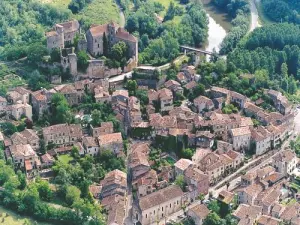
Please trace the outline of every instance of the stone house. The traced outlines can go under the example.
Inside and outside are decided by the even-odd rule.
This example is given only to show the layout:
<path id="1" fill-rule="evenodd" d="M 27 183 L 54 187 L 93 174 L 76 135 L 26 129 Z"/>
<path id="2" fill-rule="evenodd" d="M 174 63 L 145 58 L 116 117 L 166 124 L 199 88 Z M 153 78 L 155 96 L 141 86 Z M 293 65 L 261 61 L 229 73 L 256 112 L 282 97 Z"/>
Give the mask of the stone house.
<path id="1" fill-rule="evenodd" d="M 227 89 L 213 86 L 210 90 L 210 93 L 213 98 L 217 98 L 222 97 L 227 101 L 228 98 L 230 94 L 230 91 Z"/>
<path id="2" fill-rule="evenodd" d="M 70 106 L 78 105 L 80 102 L 82 97 L 82 93 L 76 91 L 75 86 L 70 84 L 65 84 L 67 85 L 60 85 L 55 87 L 54 90 L 64 95 Z"/>
<path id="3" fill-rule="evenodd" d="M 92 134 L 93 137 L 97 137 L 101 135 L 108 134 L 114 133 L 113 132 L 113 123 L 111 122 L 101 122 L 100 127 L 95 127 L 91 126 Z"/>
<path id="4" fill-rule="evenodd" d="M 201 204 L 198 204 L 188 209 L 187 214 L 188 217 L 192 218 L 195 224 L 196 225 L 202 225 L 204 220 L 208 215 L 210 212 L 210 211 L 205 205 Z"/>
<path id="5" fill-rule="evenodd" d="M 76 20 L 72 20 L 63 23 L 55 24 L 52 31 L 46 33 L 47 43 L 47 47 L 50 51 L 51 50 L 55 48 L 65 48 L 66 45 L 69 45 L 74 43 L 74 39 L 79 32 L 80 26 L 78 21 Z"/>
<path id="6" fill-rule="evenodd" d="M 93 137 L 83 137 L 82 139 L 82 143 L 85 150 L 85 154 L 87 154 L 93 156 L 97 156 L 99 153 L 100 148 L 98 142 L 97 144 L 97 140 Z"/>
<path id="7" fill-rule="evenodd" d="M 46 94 L 47 90 L 40 90 L 32 93 L 32 98 L 31 102 L 33 109 L 33 111 L 36 115 L 41 116 L 44 112 L 48 111 L 49 106 L 48 103 L 50 100 L 47 96 Z"/>
<path id="8" fill-rule="evenodd" d="M 123 146 L 123 142 L 122 135 L 119 131 L 119 133 L 115 133 L 100 135 L 98 138 L 99 143 L 100 147 L 100 150 L 109 150 L 113 152 L 113 153 L 117 155 L 122 152 L 123 152 L 124 147 Z"/>
<path id="9" fill-rule="evenodd" d="M 160 103 L 160 107 L 161 111 L 169 111 L 173 109 L 173 95 L 171 91 L 168 89 L 164 88 L 158 91 L 158 96 Z"/>
<path id="10" fill-rule="evenodd" d="M 268 130 L 261 126 L 260 126 L 255 129 L 251 130 L 251 138 L 252 140 L 255 144 L 255 154 L 257 155 L 261 155 L 271 149 L 271 134 Z"/>
<path id="11" fill-rule="evenodd" d="M 191 160 L 182 158 L 180 159 L 174 164 L 175 176 L 176 177 L 181 176 L 179 175 L 184 175 L 184 173 L 188 168 L 193 167 L 194 164 Z"/>
<path id="12" fill-rule="evenodd" d="M 113 92 L 112 96 L 112 100 L 113 102 L 120 101 L 126 103 L 128 102 L 129 96 L 128 91 L 126 90 L 117 90 Z"/>
<path id="13" fill-rule="evenodd" d="M 190 193 L 193 192 L 193 195 L 190 194 L 190 196 L 191 200 L 195 200 L 200 194 L 204 194 L 204 195 L 208 194 L 209 186 L 210 182 L 209 181 L 209 176 L 205 174 L 200 170 L 194 167 L 190 167 L 185 170 L 184 175 L 185 180 L 189 187 L 189 191 Z"/>
<path id="14" fill-rule="evenodd" d="M 40 157 L 41 159 L 42 166 L 43 168 L 47 168 L 52 167 L 55 161 L 54 157 L 47 153 L 45 154 Z"/>
<path id="15" fill-rule="evenodd" d="M 239 108 L 243 109 L 246 102 L 250 100 L 245 96 L 239 93 L 232 91 L 230 93 L 230 102 L 231 102 L 239 106 Z"/>
<path id="16" fill-rule="evenodd" d="M 130 148 L 131 152 L 129 159 L 129 165 L 131 177 L 132 180 L 134 181 L 150 171 L 151 169 L 148 159 L 148 155 L 150 151 L 150 148 L 148 144 L 144 143 L 135 143 L 137 144 L 133 144 Z"/>
<path id="17" fill-rule="evenodd" d="M 157 190 L 158 177 L 156 171 L 152 169 L 151 169 L 140 177 L 132 182 L 133 188 L 135 190 L 137 190 L 137 193 L 139 197 L 142 197 L 152 193 Z"/>
<path id="18" fill-rule="evenodd" d="M 255 200 L 258 196 L 264 189 L 264 186 L 260 183 L 255 183 L 239 190 L 237 190 L 238 200 L 239 204 L 245 204 L 254 205 Z"/>
<path id="19" fill-rule="evenodd" d="M 35 152 L 29 144 L 24 144 L 26 145 L 21 144 L 19 145 L 11 145 L 9 148 L 10 153 L 12 157 L 13 162 L 16 168 L 20 168 L 25 169 L 26 172 L 31 172 L 34 168 L 38 168 L 40 166 L 40 162 Z"/>
<path id="20" fill-rule="evenodd" d="M 28 118 L 30 120 L 32 120 L 32 106 L 26 103 L 21 103 L 19 100 L 16 104 L 9 106 L 7 106 L 6 113 L 10 116 L 16 120 L 20 120 L 22 116 L 24 116 Z"/>
<path id="21" fill-rule="evenodd" d="M 214 109 L 214 104 L 212 100 L 204 96 L 199 96 L 193 100 L 194 104 L 197 108 L 197 109 L 200 114 L 203 110 L 210 111 L 213 109 Z"/>
<path id="22" fill-rule="evenodd" d="M 97 103 L 99 103 L 110 102 L 111 100 L 111 96 L 107 90 L 106 92 L 102 86 L 96 86 L 94 89 L 94 96 Z"/>
<path id="23" fill-rule="evenodd" d="M 58 145 L 69 145 L 76 142 L 80 140 L 83 135 L 82 130 L 80 125 L 73 124 L 67 125 L 69 124 L 59 124 L 55 125 L 43 128 L 42 132 L 45 143 L 45 145 L 47 145 L 51 143 Z"/>
<path id="24" fill-rule="evenodd" d="M 133 217 L 132 219 L 135 225 L 139 223 L 145 225 L 149 225 L 163 219 L 169 215 L 179 211 L 184 203 L 184 194 L 180 187 L 175 185 L 172 185 L 167 187 L 140 198 L 138 204 L 134 206 L 133 211 Z"/>
<path id="25" fill-rule="evenodd" d="M 138 59 L 138 39 L 126 31 L 117 24 L 112 22 L 112 23 L 100 25 L 92 25 L 86 34 L 87 42 L 87 48 L 91 55 L 96 56 L 103 55 L 104 51 L 104 35 L 106 38 L 107 42 L 108 46 L 107 46 L 109 49 L 115 44 L 121 41 L 125 42 L 127 45 L 129 49 L 129 53 L 130 57 L 134 59 L 137 63 Z"/>
<path id="26" fill-rule="evenodd" d="M 240 204 L 238 208 L 234 211 L 232 215 L 240 222 L 238 223 L 242 225 L 244 224 L 251 225 L 249 224 L 253 225 L 262 214 L 262 207 L 258 206 L 252 206 L 245 204 Z"/>
<path id="27" fill-rule="evenodd" d="M 165 88 L 166 88 L 172 91 L 175 96 L 176 94 L 177 93 L 183 94 L 183 87 L 182 89 L 181 84 L 174 80 L 169 80 L 164 84 Z"/>
<path id="28" fill-rule="evenodd" d="M 100 186 L 102 186 L 101 193 L 101 199 L 103 199 L 109 196 L 116 195 L 125 196 L 127 191 L 127 176 L 124 172 L 117 169 L 106 174 L 104 179 L 100 182 Z"/>
<path id="29" fill-rule="evenodd" d="M 206 148 L 211 148 L 213 146 L 214 142 L 214 134 L 213 134 L 208 131 L 197 131 L 196 134 L 196 145 L 197 147 Z"/>
<path id="30" fill-rule="evenodd" d="M 280 92 L 273 90 L 268 90 L 267 92 L 268 96 L 272 99 L 275 107 L 278 111 L 284 115 L 290 113 L 292 109 L 292 105 L 291 105 L 286 97 Z"/>
<path id="31" fill-rule="evenodd" d="M 279 172 L 285 175 L 291 175 L 293 172 L 295 168 L 297 168 L 298 161 L 299 161 L 295 153 L 289 150 L 286 150 L 282 152 L 273 157 L 273 165 L 276 169 Z"/>
<path id="32" fill-rule="evenodd" d="M 250 127 L 239 127 L 241 128 L 237 128 L 231 129 L 231 133 L 233 148 L 234 150 L 238 150 L 239 151 L 245 149 L 249 149 L 250 147 L 251 136 L 251 132 L 249 128 Z"/>
<path id="33" fill-rule="evenodd" d="M 35 151 L 39 149 L 40 145 L 39 140 L 40 142 L 40 140 L 37 134 L 34 130 L 30 129 L 25 129 L 24 131 L 20 132 L 15 132 L 11 137 L 11 139 L 14 145 L 18 145 L 21 144 L 25 145 L 26 144 L 30 144 L 30 145 Z"/>
<path id="34" fill-rule="evenodd" d="M 22 87 L 17 87 L 12 90 L 13 91 L 8 91 L 7 94 L 7 99 L 9 103 L 15 104 L 19 101 L 22 101 L 25 105 L 25 103 L 29 104 L 30 99 L 31 91 L 28 90 Z"/>

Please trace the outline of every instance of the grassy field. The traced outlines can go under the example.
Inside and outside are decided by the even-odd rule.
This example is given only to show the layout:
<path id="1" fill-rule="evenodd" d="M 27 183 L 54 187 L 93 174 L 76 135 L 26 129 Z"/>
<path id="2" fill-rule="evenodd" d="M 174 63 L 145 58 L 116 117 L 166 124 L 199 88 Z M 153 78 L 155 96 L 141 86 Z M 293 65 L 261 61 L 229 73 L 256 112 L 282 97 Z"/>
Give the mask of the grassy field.
<path id="1" fill-rule="evenodd" d="M 85 25 L 90 26 L 88 25 L 95 24 L 103 24 L 112 21 L 119 23 L 120 21 L 120 16 L 118 7 L 115 1 L 113 0 L 94 0 L 78 14 L 71 16 L 74 18 L 78 20 L 83 20 Z M 51 4 L 55 6 L 60 7 L 68 8 L 68 6 L 71 1 L 72 0 L 39 0 L 42 2 L 47 4 Z"/>
<path id="2" fill-rule="evenodd" d="M 62 162 L 67 164 L 74 159 L 73 158 L 73 157 L 67 154 L 66 155 L 62 155 L 58 156 L 58 160 L 62 161 Z"/>
<path id="3" fill-rule="evenodd" d="M 36 225 L 52 225 L 48 223 L 46 223 L 38 222 L 32 219 L 27 217 L 21 216 L 15 213 L 0 206 L 0 224 L 7 225 Z"/>
<path id="4" fill-rule="evenodd" d="M 151 1 L 160 3 L 165 7 L 164 12 L 163 10 L 160 14 L 160 16 L 164 17 L 166 13 L 171 2 L 172 2 L 176 5 L 180 5 L 179 2 L 179 0 L 151 0 Z M 173 20 L 174 22 L 179 23 L 181 20 L 181 16 L 175 16 Z"/>

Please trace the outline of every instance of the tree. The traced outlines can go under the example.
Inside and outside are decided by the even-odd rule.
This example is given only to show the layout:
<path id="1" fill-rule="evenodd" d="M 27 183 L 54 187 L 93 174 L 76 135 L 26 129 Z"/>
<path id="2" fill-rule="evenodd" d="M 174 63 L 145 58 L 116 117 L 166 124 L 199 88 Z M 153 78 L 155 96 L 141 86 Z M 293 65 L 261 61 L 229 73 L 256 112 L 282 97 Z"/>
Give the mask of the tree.
<path id="1" fill-rule="evenodd" d="M 288 76 L 288 67 L 286 63 L 282 63 L 281 68 L 281 75 L 285 78 L 289 77 Z"/>
<path id="2" fill-rule="evenodd" d="M 30 63 L 36 64 L 42 61 L 42 57 L 47 55 L 48 53 L 48 51 L 44 44 L 40 43 L 37 43 L 33 44 L 28 47 L 28 51 L 27 58 Z"/>
<path id="3" fill-rule="evenodd" d="M 104 31 L 103 38 L 103 55 L 107 57 L 109 53 L 109 47 L 108 40 L 106 36 L 106 34 Z"/>
<path id="4" fill-rule="evenodd" d="M 28 85 L 33 91 L 38 90 L 42 88 L 47 88 L 49 87 L 49 83 L 46 80 L 45 76 L 41 74 L 40 73 L 38 70 L 35 70 L 29 75 L 28 80 Z"/>
<path id="5" fill-rule="evenodd" d="M 80 199 L 81 191 L 76 187 L 71 185 L 67 187 L 66 192 L 65 200 L 68 205 L 70 206 L 74 203 Z"/>
<path id="6" fill-rule="evenodd" d="M 203 225 L 220 225 L 224 224 L 224 221 L 214 212 L 210 213 L 205 219 L 204 218 Z"/>
<path id="7" fill-rule="evenodd" d="M 220 213 L 220 207 L 217 200 L 215 200 L 211 201 L 208 205 L 208 209 L 209 209 L 215 213 L 218 214 Z"/>
<path id="8" fill-rule="evenodd" d="M 17 129 L 15 125 L 9 122 L 4 122 L 0 124 L 2 130 L 4 134 L 4 135 L 9 136 L 15 133 L 16 131 L 17 133 Z"/>
<path id="9" fill-rule="evenodd" d="M 70 123 L 74 120 L 74 116 L 72 113 L 68 103 L 66 99 L 63 95 L 59 93 L 56 93 L 52 96 L 51 101 L 52 124 L 66 123 Z"/>
<path id="10" fill-rule="evenodd" d="M 53 195 L 53 193 L 48 182 L 43 180 L 39 180 L 37 184 L 37 189 L 39 193 L 40 198 L 45 201 L 50 201 L 52 199 Z"/>
<path id="11" fill-rule="evenodd" d="M 124 67 L 126 64 L 128 57 L 128 47 L 125 42 L 121 41 L 112 46 L 111 51 L 111 59 L 115 61 L 120 62 L 122 67 Z"/>
<path id="12" fill-rule="evenodd" d="M 194 153 L 193 153 L 192 149 L 188 148 L 184 149 L 182 149 L 181 156 L 182 158 L 191 159 Z"/>
<path id="13" fill-rule="evenodd" d="M 98 126 L 99 126 L 102 121 L 101 118 L 101 112 L 99 110 L 95 109 L 96 110 L 93 110 L 91 115 L 92 121 L 92 125 L 97 127 Z"/>
<path id="14" fill-rule="evenodd" d="M 137 82 L 134 80 L 129 80 L 127 83 L 127 88 L 129 92 L 129 94 L 130 96 L 135 95 L 136 95 L 136 91 L 138 87 Z"/>
<path id="15" fill-rule="evenodd" d="M 73 146 L 71 152 L 71 156 L 76 159 L 78 159 L 80 156 L 79 152 L 79 148 L 77 146 Z"/>
<path id="16" fill-rule="evenodd" d="M 185 186 L 186 184 L 184 178 L 184 176 L 182 175 L 180 175 L 176 177 L 175 184 L 179 186 L 183 191 L 185 190 Z"/>
<path id="17" fill-rule="evenodd" d="M 79 51 L 77 55 L 77 66 L 78 70 L 83 71 L 81 72 L 85 72 L 89 64 L 88 59 L 89 61 L 89 57 L 85 51 Z"/>
<path id="18" fill-rule="evenodd" d="M 54 62 L 60 62 L 61 57 L 60 53 L 60 49 L 58 48 L 54 48 L 56 49 L 52 49 L 51 54 L 50 52 L 51 61 Z"/>

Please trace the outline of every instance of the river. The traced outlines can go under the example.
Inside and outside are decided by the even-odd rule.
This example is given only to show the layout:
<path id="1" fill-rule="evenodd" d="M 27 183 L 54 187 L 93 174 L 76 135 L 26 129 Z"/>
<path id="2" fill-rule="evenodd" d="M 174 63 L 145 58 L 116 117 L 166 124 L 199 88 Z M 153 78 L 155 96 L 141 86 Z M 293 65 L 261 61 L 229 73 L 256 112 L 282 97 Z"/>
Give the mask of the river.
<path id="1" fill-rule="evenodd" d="M 213 51 L 214 48 L 217 52 L 218 52 L 220 48 L 220 45 L 227 34 L 227 33 L 231 28 L 232 26 L 230 22 L 230 18 L 227 16 L 226 12 L 219 10 L 211 3 L 211 0 L 201 0 L 204 6 L 205 11 L 206 10 L 209 21 L 208 28 L 209 26 L 208 34 L 208 38 L 207 43 L 202 48 L 208 51 Z"/>

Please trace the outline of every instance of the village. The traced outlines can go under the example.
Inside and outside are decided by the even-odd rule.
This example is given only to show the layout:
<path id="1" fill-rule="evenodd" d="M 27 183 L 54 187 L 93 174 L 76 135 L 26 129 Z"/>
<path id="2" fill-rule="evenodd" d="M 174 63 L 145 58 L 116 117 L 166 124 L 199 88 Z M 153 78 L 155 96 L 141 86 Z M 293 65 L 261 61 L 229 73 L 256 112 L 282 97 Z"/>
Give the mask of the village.
<path id="1" fill-rule="evenodd" d="M 89 185 L 89 191 L 93 197 L 106 211 L 106 224 L 162 225 L 191 220 L 195 225 L 202 225 L 204 220 L 212 213 L 211 205 L 217 204 L 226 212 L 233 211 L 232 216 L 240 225 L 278 225 L 284 222 L 293 225 L 300 225 L 300 194 L 294 187 L 295 183 L 300 185 L 300 175 L 299 158 L 289 145 L 297 136 L 299 131 L 295 128 L 297 109 L 281 92 L 270 89 L 264 89 L 264 94 L 275 111 L 269 112 L 260 106 L 265 102 L 261 98 L 255 101 L 237 92 L 218 86 L 212 86 L 200 91 L 201 75 L 197 73 L 197 65 L 187 61 L 182 63 L 175 79 L 166 79 L 160 69 L 149 67 L 138 67 L 138 39 L 114 23 L 92 26 L 77 42 L 76 50 L 87 51 L 90 57 L 85 74 L 77 71 L 77 55 L 73 48 L 65 48 L 74 42 L 81 29 L 77 20 L 54 25 L 54 30 L 46 33 L 48 50 L 59 48 L 61 52 L 60 65 L 72 75 L 72 82 L 63 83 L 60 77 L 55 77 L 52 88 L 33 91 L 26 87 L 17 87 L 8 91 L 6 97 L 0 97 L 1 120 L 17 125 L 26 119 L 26 127 L 21 131 L 14 132 L 9 135 L 1 134 L 6 161 L 10 161 L 16 169 L 21 169 L 28 181 L 40 178 L 49 181 L 54 177 L 53 168 L 62 157 L 70 157 L 69 165 L 76 154 L 82 158 L 86 156 L 96 158 L 101 154 L 108 151 L 113 157 L 124 161 L 125 169 L 115 169 L 105 174 L 104 178 Z M 108 50 L 103 46 L 106 38 L 109 46 L 124 41 L 129 47 L 130 58 L 124 68 L 107 68 L 103 60 L 94 58 Z M 45 121 L 45 114 L 49 118 L 57 116 L 53 112 L 58 112 L 60 105 L 55 108 L 55 100 L 64 98 L 75 121 L 38 126 L 36 121 Z M 102 108 L 95 110 L 97 104 L 108 106 L 113 113 L 116 120 L 101 119 Z M 114 75 L 127 74 L 132 73 L 131 79 L 126 77 L 115 82 L 110 79 Z M 86 96 L 90 97 L 93 110 L 86 110 Z M 191 102 L 187 95 L 194 96 Z M 50 66 L 44 63 L 42 67 Z"/>

